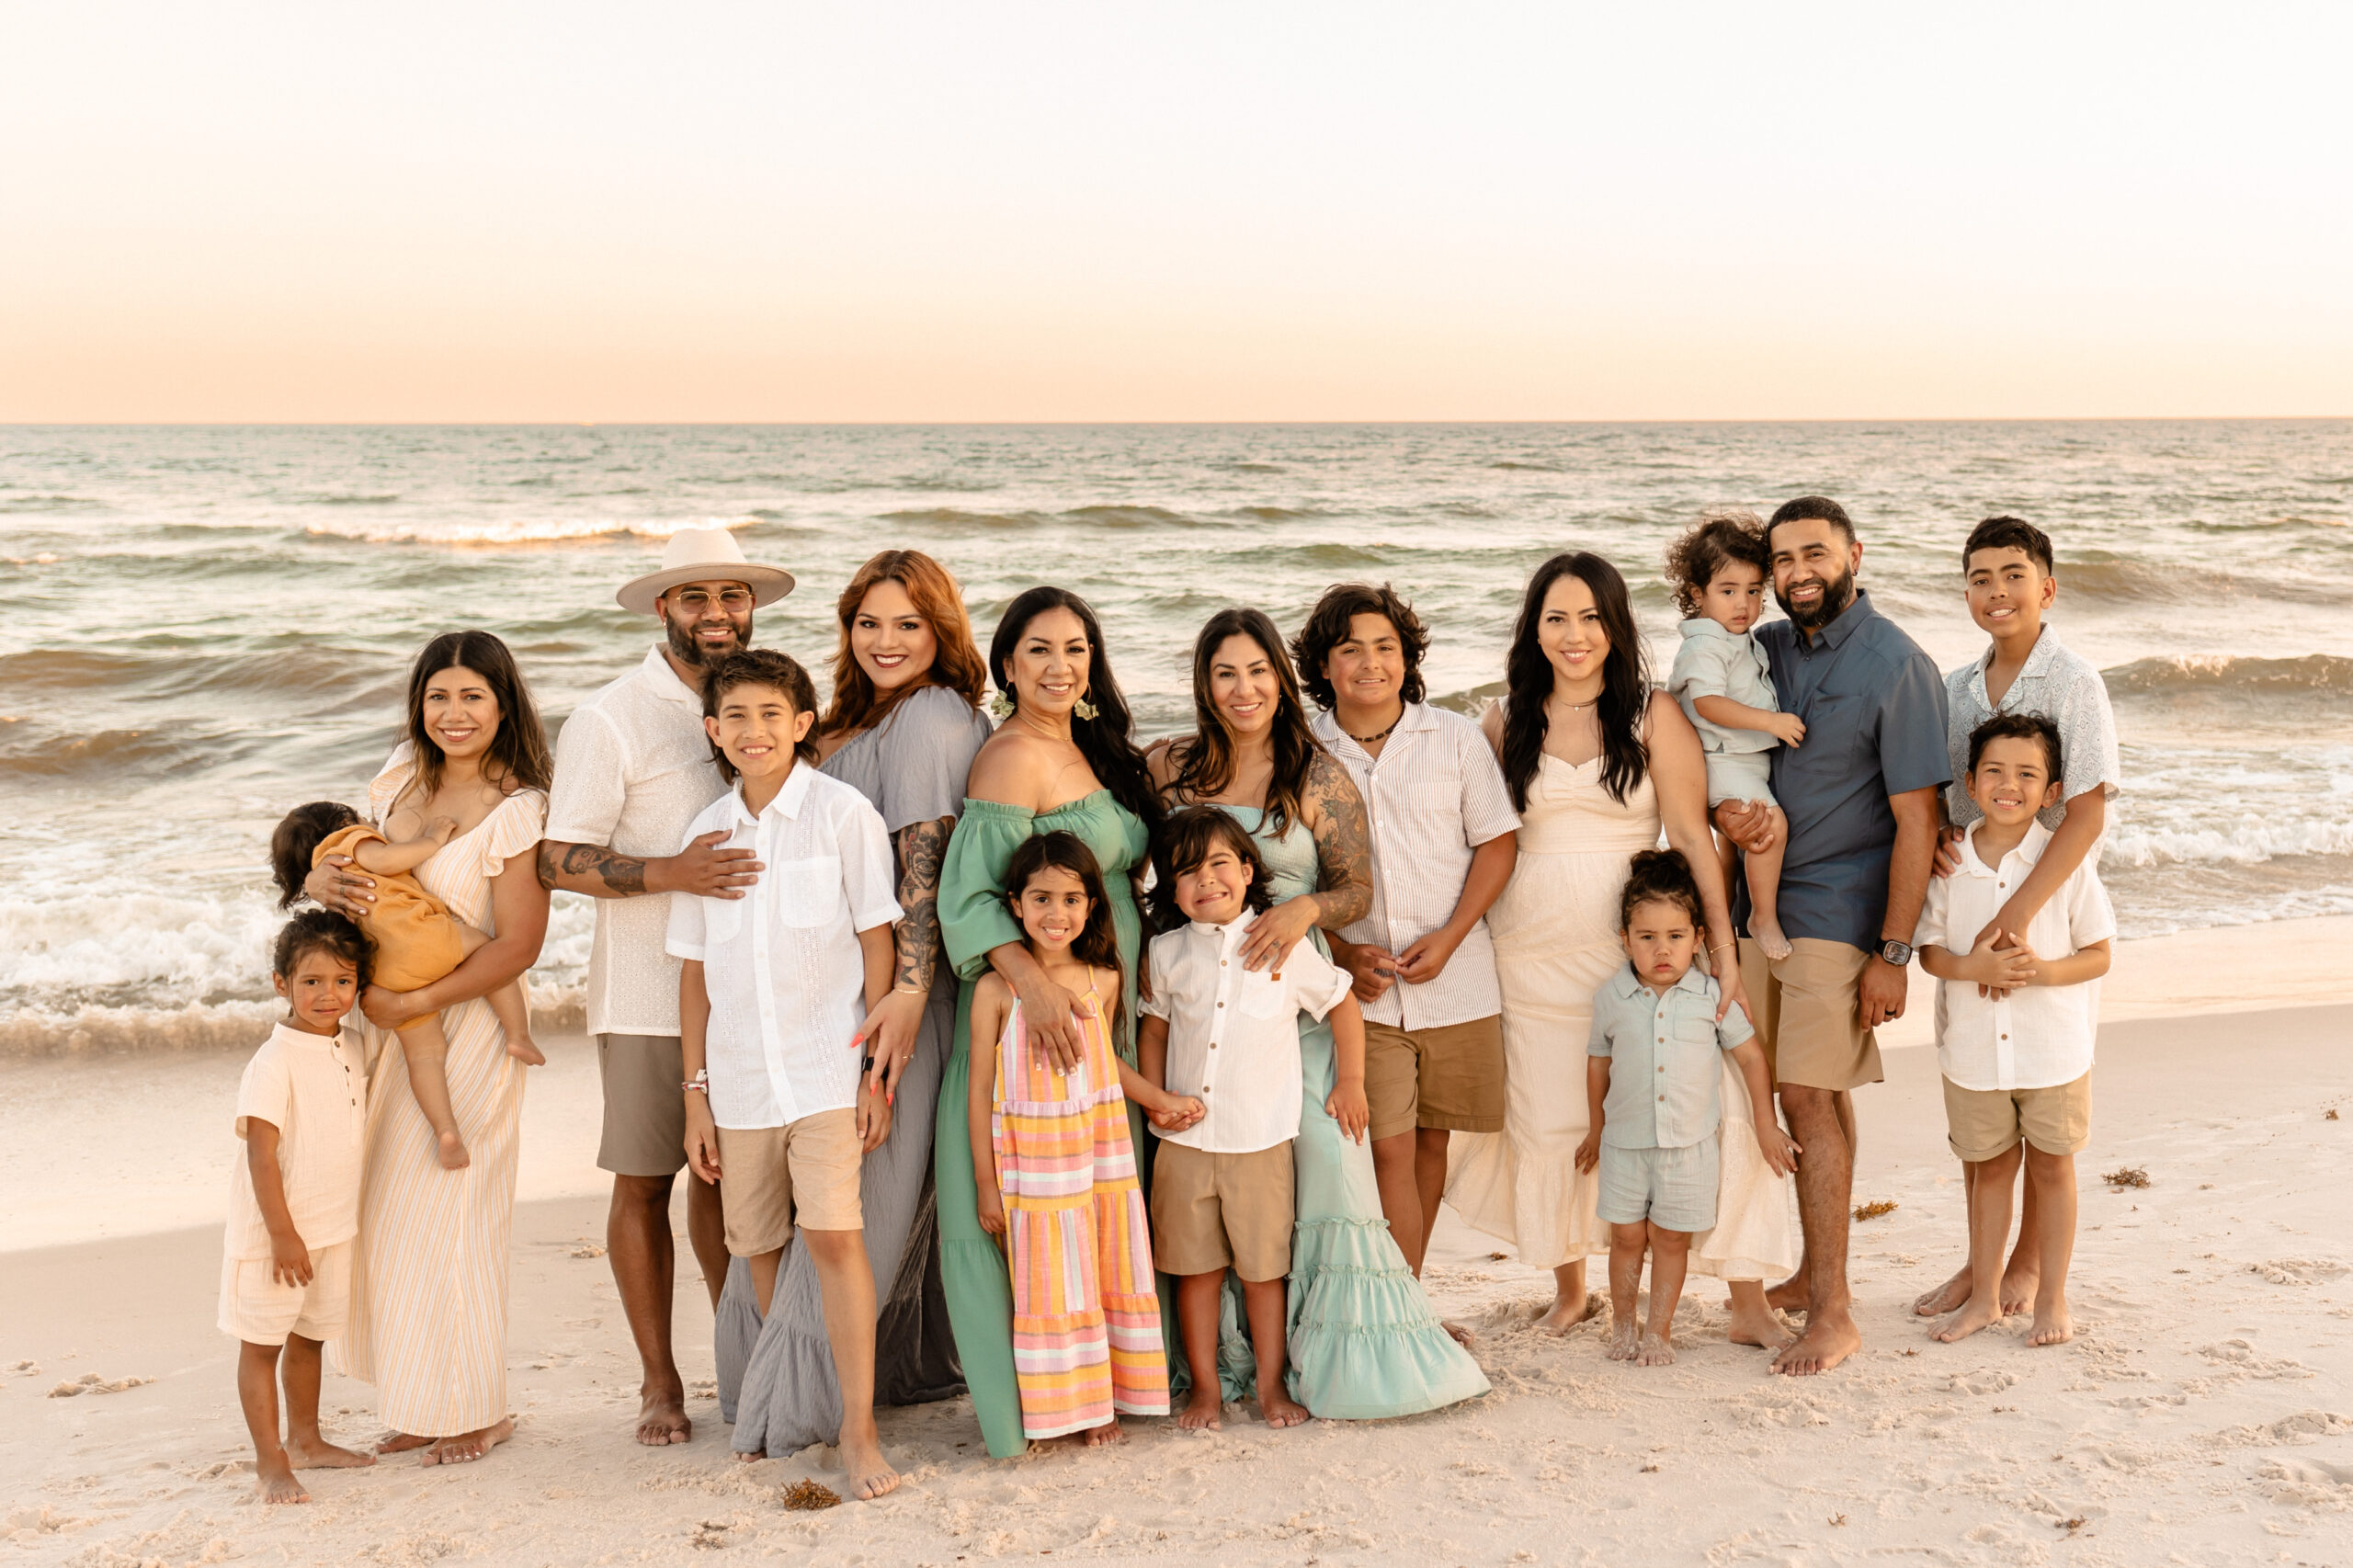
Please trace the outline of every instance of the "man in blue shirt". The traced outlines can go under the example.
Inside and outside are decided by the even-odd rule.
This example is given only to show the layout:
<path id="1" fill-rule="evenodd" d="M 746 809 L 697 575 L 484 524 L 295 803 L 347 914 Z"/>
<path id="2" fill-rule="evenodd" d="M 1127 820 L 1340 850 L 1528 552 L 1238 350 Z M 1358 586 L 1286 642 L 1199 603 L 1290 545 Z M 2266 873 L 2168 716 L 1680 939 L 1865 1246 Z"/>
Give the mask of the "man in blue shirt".
<path id="1" fill-rule="evenodd" d="M 1790 1132 L 1802 1149 L 1797 1176 L 1806 1251 L 1797 1274 L 1768 1294 L 1774 1305 L 1807 1312 L 1806 1332 L 1775 1357 L 1774 1369 L 1798 1375 L 1828 1370 L 1860 1347 L 1846 1272 L 1856 1126 L 1849 1090 L 1882 1078 L 1873 1029 L 1904 1012 L 1913 932 L 1924 901 L 1938 835 L 1938 793 L 1948 781 L 1945 683 L 1933 662 L 1904 632 L 1879 614 L 1855 580 L 1864 552 L 1847 516 L 1836 501 L 1808 495 L 1776 510 L 1767 529 L 1775 595 L 1788 619 L 1758 628 L 1781 709 L 1804 722 L 1802 744 L 1772 751 L 1770 786 L 1790 824 L 1779 890 L 1779 924 L 1793 951 L 1775 961 L 1745 935 L 1740 945 L 1743 974 Z M 1724 801 L 1715 819 L 1728 837 L 1750 852 L 1769 846 L 1769 818 L 1741 801 Z M 1733 919 L 1745 926 L 1750 909 L 1745 882 L 1735 889 Z"/>

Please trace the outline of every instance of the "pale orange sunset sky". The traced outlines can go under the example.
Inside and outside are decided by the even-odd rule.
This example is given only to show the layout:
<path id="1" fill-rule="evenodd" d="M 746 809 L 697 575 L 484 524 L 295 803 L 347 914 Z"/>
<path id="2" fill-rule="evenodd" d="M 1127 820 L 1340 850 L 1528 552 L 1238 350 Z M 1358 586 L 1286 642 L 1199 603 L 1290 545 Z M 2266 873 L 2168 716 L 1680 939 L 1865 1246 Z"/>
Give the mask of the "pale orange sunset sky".
<path id="1" fill-rule="evenodd" d="M 79 4 L 0 8 L 0 421 L 961 421 L 2353 415 L 2353 125 L 2343 73 L 2353 31 L 2343 7 L 2313 6 L 941 5 Z"/>

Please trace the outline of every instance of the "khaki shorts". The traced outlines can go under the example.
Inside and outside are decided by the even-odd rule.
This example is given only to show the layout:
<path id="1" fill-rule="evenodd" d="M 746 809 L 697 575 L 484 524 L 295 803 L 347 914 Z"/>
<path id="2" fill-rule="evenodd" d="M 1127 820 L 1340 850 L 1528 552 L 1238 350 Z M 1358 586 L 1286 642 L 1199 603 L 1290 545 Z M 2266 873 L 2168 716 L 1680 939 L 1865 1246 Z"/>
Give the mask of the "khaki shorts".
<path id="1" fill-rule="evenodd" d="M 1790 958 L 1769 962 L 1753 938 L 1739 941 L 1742 979 L 1773 1083 L 1836 1091 L 1882 1081 L 1883 1074 L 1874 1032 L 1862 1025 L 1859 994 L 1859 979 L 1870 955 L 1847 944 L 1816 938 L 1796 938 Z"/>
<path id="2" fill-rule="evenodd" d="M 1197 1276 L 1233 1268 L 1244 1280 L 1256 1283 L 1285 1278 L 1290 1271 L 1294 1214 L 1294 1142 L 1289 1140 L 1270 1149 L 1243 1153 L 1211 1153 L 1164 1141 L 1158 1148 L 1154 1169 L 1151 1211 L 1155 1264 L 1162 1271 L 1177 1276 Z"/>
<path id="3" fill-rule="evenodd" d="M 2007 1090 L 1973 1090 L 1942 1080 L 1951 1147 L 1961 1159 L 1972 1163 L 1989 1160 L 2007 1151 L 2023 1137 L 2031 1147 L 2047 1155 L 2066 1156 L 2079 1153 L 2087 1145 L 2090 1115 L 2089 1072 L 2063 1085 Z"/>
<path id="4" fill-rule="evenodd" d="M 597 1038 L 603 1096 L 602 1132 L 597 1163 L 600 1169 L 619 1175 L 646 1177 L 673 1176 L 686 1165 L 682 1045 L 678 1037 L 600 1033 Z"/>
<path id="5" fill-rule="evenodd" d="M 1370 1136 L 1378 1141 L 1421 1128 L 1472 1132 L 1501 1131 L 1505 1119 L 1505 1056 L 1499 1015 L 1459 1024 L 1410 1031 L 1366 1020 L 1366 1091 L 1370 1113 Z"/>
<path id="6" fill-rule="evenodd" d="M 725 1243 L 730 1255 L 749 1257 L 779 1250 L 790 1242 L 795 1225 L 824 1231 L 862 1231 L 859 1178 L 864 1153 L 853 1108 L 844 1108 L 811 1115 L 780 1128 L 717 1130 L 724 1190 Z"/>
<path id="7" fill-rule="evenodd" d="M 340 1338 L 346 1330 L 355 1243 L 348 1241 L 310 1252 L 313 1278 L 308 1286 L 282 1284 L 274 1278 L 272 1258 L 224 1258 L 219 1304 L 219 1329 L 244 1342 L 282 1346 L 290 1333 L 319 1343 Z"/>

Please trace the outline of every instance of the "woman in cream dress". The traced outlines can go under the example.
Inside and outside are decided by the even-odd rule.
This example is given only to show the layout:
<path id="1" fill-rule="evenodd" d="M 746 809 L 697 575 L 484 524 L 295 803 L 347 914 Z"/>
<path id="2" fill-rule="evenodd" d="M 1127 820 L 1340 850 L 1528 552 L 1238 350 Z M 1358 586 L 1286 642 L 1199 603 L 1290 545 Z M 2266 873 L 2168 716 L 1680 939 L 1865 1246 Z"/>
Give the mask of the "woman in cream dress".
<path id="1" fill-rule="evenodd" d="M 1709 836 L 1700 739 L 1671 698 L 1650 687 L 1623 578 L 1601 557 L 1574 551 L 1548 560 L 1529 582 L 1507 664 L 1507 697 L 1482 720 L 1522 816 L 1515 876 L 1489 915 L 1502 993 L 1507 1096 L 1505 1132 L 1455 1137 L 1446 1197 L 1469 1224 L 1516 1244 L 1523 1261 L 1555 1271 L 1556 1301 L 1541 1326 L 1557 1335 L 1590 1314 L 1585 1259 L 1608 1251 L 1608 1227 L 1597 1218 L 1597 1176 L 1576 1171 L 1573 1153 L 1590 1126 L 1585 1062 L 1594 994 L 1626 960 L 1617 924 L 1630 856 L 1665 839 L 1688 860 L 1701 892 L 1711 954 L 1733 941 L 1720 864 Z M 1756 1144 L 1745 1085 L 1725 1060 L 1718 1225 L 1694 1239 L 1690 1267 L 1726 1278 L 1732 1290 L 1733 1340 L 1778 1348 L 1788 1337 L 1765 1302 L 1762 1279 L 1794 1267 L 1796 1255 L 1787 1182 L 1766 1166 Z M 1717 957 L 1726 1006 L 1745 1006 L 1737 966 Z"/>

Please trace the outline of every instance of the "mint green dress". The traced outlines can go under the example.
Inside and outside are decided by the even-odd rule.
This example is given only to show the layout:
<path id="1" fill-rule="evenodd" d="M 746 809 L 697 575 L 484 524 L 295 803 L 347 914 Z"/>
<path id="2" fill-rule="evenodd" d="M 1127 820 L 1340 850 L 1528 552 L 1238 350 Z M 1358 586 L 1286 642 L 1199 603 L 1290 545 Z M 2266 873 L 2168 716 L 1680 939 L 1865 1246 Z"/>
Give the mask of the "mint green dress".
<path id="1" fill-rule="evenodd" d="M 1295 1146 L 1296 1219 L 1288 1297 L 1288 1386 L 1291 1396 L 1320 1419 L 1371 1419 L 1431 1411 L 1489 1392 L 1490 1385 L 1469 1353 L 1447 1334 L 1420 1283 L 1412 1274 L 1383 1218 L 1370 1146 L 1348 1140 L 1324 1107 L 1336 1084 L 1336 1049 L 1330 1025 L 1302 1017 L 1301 1039 L 1304 1085 L 1302 1122 Z M 1316 891 L 1319 869 L 1312 835 L 1297 825 L 1279 838 L 1268 835 L 1260 808 L 1224 805 L 1256 840 L 1268 869 L 1270 897 L 1277 903 Z M 1329 957 L 1324 935 L 1317 930 L 1311 938 Z"/>
<path id="2" fill-rule="evenodd" d="M 968 1118 L 971 1016 L 975 983 L 989 971 L 988 952 L 1023 936 L 1005 899 L 1004 878 L 1015 849 L 1034 835 L 1066 830 L 1086 843 L 1101 867 L 1123 964 L 1124 1022 L 1113 1033 L 1114 1050 L 1131 1065 L 1135 1061 L 1136 981 L 1142 926 L 1130 875 L 1147 858 L 1148 837 L 1144 824 L 1103 789 L 1042 814 L 998 802 L 967 799 L 943 863 L 938 903 L 944 948 L 962 983 L 934 1130 L 934 1174 L 943 1289 L 964 1378 L 990 1455 L 1014 1457 L 1027 1449 L 1014 1364 L 1010 1279 L 1006 1255 L 979 1223 Z M 1138 1151 L 1146 1147 L 1141 1112 L 1130 1104 L 1131 1131 Z"/>

